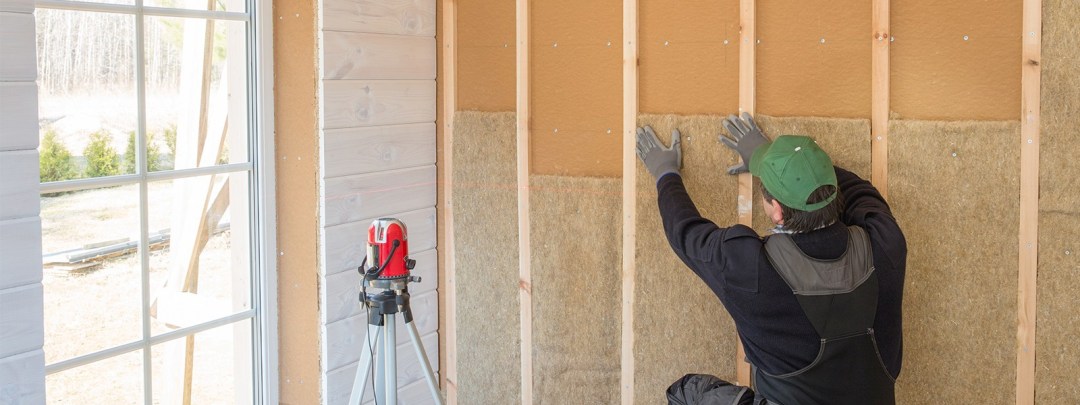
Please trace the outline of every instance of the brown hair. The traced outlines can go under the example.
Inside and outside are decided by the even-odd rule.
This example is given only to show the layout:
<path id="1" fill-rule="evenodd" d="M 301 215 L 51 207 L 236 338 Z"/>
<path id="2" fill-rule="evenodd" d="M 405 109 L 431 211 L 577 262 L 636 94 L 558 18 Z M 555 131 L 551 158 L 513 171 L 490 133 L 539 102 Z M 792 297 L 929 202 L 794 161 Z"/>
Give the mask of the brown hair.
<path id="1" fill-rule="evenodd" d="M 817 203 L 825 200 L 835 192 L 836 196 L 829 204 L 815 211 L 804 211 L 788 207 L 774 198 L 762 184 L 761 191 L 766 201 L 776 201 L 780 204 L 783 221 L 783 228 L 795 232 L 807 232 L 827 226 L 839 220 L 844 210 L 843 197 L 839 189 L 831 185 L 823 185 L 810 194 L 806 202 L 810 204 Z"/>

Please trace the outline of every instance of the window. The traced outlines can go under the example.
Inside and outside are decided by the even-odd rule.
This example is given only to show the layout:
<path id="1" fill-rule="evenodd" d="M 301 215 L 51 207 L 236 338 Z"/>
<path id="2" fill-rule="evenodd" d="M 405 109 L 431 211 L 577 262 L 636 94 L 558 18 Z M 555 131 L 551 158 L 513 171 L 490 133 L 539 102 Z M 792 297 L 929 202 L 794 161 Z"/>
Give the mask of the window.
<path id="1" fill-rule="evenodd" d="M 42 245 L 44 269 L 46 396 L 53 403 L 146 403 L 263 403 L 276 401 L 275 288 L 273 274 L 272 134 L 269 99 L 271 70 L 267 67 L 269 28 L 259 23 L 270 2 L 254 0 L 114 0 L 102 2 L 39 0 L 36 9 L 40 137 Z"/>

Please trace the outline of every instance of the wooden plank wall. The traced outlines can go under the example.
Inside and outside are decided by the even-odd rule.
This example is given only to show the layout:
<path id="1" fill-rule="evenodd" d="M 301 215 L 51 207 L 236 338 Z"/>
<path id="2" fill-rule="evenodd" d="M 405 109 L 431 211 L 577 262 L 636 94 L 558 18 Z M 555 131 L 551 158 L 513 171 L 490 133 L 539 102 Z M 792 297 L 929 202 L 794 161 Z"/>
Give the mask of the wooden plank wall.
<path id="1" fill-rule="evenodd" d="M 418 261 L 414 272 L 423 282 L 411 286 L 414 320 L 433 368 L 437 373 L 439 353 L 436 230 L 436 84 L 435 0 L 329 0 L 322 3 L 320 61 L 320 175 L 321 279 L 324 315 L 323 366 L 325 381 L 324 403 L 333 404 L 347 403 L 366 333 L 367 317 L 357 300 L 360 277 L 356 270 L 365 256 L 366 232 L 373 219 L 392 216 L 403 221 L 408 229 L 410 256 Z M 412 350 L 405 326 L 398 317 L 398 380 L 400 400 L 431 400 L 420 365 Z M 364 401 L 371 401 L 370 391 Z"/>
<path id="2" fill-rule="evenodd" d="M 32 0 L 2 0 L 0 4 L 0 72 L 0 173 L 4 174 L 0 186 L 0 391 L 6 403 L 45 403 L 43 296 L 41 256 L 41 236 L 38 177 L 38 141 L 35 26 Z"/>

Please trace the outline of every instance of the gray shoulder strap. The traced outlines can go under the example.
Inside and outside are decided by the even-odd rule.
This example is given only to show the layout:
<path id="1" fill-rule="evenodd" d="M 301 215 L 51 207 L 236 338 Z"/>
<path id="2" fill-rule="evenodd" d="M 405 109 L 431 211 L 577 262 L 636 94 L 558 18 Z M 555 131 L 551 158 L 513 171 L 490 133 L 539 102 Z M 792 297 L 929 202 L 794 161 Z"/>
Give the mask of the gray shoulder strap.
<path id="1" fill-rule="evenodd" d="M 788 234 L 778 234 L 770 236 L 765 243 L 767 254 L 777 272 L 797 295 L 826 295 L 847 293 L 852 291 L 868 279 L 874 269 L 870 242 L 865 230 L 857 226 L 850 226 L 847 251 L 840 258 L 833 260 L 820 260 L 809 257 L 801 251 Z"/>

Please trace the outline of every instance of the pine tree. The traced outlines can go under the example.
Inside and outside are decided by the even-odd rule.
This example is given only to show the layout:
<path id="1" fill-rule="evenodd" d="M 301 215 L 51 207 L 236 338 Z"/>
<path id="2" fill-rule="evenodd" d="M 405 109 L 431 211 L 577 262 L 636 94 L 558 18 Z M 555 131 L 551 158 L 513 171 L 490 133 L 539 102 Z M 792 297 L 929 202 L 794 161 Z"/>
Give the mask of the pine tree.
<path id="1" fill-rule="evenodd" d="M 77 178 L 77 172 L 70 153 L 66 147 L 57 141 L 57 135 L 53 129 L 47 129 L 40 145 L 40 182 L 46 182 L 59 181 Z"/>
<path id="2" fill-rule="evenodd" d="M 115 149 L 111 146 L 112 138 L 105 130 L 98 130 L 100 131 L 90 134 L 90 141 L 84 150 L 84 155 L 87 160 L 87 165 L 85 172 L 85 177 L 100 177 L 120 174 L 120 161 L 119 156 Z"/>
<path id="3" fill-rule="evenodd" d="M 123 173 L 132 174 L 136 173 L 136 140 L 135 131 L 129 132 L 127 147 L 123 156 L 122 168 Z M 151 172 L 160 170 L 159 157 L 159 151 L 157 146 L 154 142 L 155 137 L 153 133 L 148 135 L 146 155 L 148 172 Z"/>

